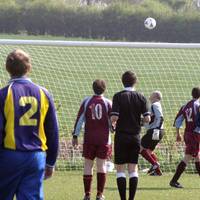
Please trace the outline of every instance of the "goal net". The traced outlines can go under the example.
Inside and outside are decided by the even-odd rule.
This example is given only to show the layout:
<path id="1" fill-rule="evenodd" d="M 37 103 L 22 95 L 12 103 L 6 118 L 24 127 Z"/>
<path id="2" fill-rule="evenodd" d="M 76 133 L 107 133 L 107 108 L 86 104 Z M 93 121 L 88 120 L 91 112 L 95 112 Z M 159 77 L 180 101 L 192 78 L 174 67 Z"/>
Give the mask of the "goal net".
<path id="1" fill-rule="evenodd" d="M 177 44 L 149 43 L 103 42 L 82 42 L 60 41 L 38 41 L 10 40 L 0 40 L 0 62 L 1 66 L 0 73 L 0 87 L 6 86 L 9 77 L 4 67 L 6 57 L 9 52 L 16 48 L 20 48 L 26 51 L 31 55 L 33 67 L 31 77 L 33 81 L 47 88 L 53 95 L 56 105 L 60 129 L 60 149 L 59 158 L 57 164 L 57 170 L 69 170 L 82 169 L 83 165 L 82 154 L 82 146 L 80 145 L 79 149 L 74 150 L 71 145 L 71 134 L 76 117 L 81 101 L 85 97 L 93 94 L 92 89 L 92 81 L 98 78 L 103 79 L 107 82 L 107 89 L 105 96 L 111 99 L 114 93 L 122 89 L 121 78 L 122 73 L 127 70 L 132 70 L 136 72 L 139 80 L 137 86 L 137 90 L 141 92 L 148 98 L 151 92 L 155 90 L 160 90 L 163 95 L 163 99 L 162 103 L 164 115 L 165 135 L 162 141 L 158 146 L 156 150 L 162 170 L 166 172 L 170 172 L 175 170 L 176 166 L 184 154 L 184 143 L 178 144 L 175 141 L 175 128 L 173 128 L 173 121 L 180 107 L 191 98 L 191 90 L 194 86 L 198 86 L 200 82 L 199 73 L 200 53 L 199 44 Z M 139 159 L 139 165 L 141 170 L 149 168 L 149 164 L 142 158 Z M 192 161 L 186 170 L 194 174 L 196 172 Z M 145 134 L 143 129 L 142 134 Z"/>

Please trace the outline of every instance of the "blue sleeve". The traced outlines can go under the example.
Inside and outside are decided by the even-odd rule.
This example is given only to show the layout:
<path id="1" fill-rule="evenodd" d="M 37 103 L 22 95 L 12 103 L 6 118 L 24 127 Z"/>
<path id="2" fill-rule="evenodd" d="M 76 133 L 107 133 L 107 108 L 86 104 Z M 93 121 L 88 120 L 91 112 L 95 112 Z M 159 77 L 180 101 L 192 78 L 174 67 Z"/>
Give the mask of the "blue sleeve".
<path id="1" fill-rule="evenodd" d="M 0 148 L 4 147 L 3 146 L 3 143 L 5 132 L 4 133 L 5 129 L 5 122 L 6 124 L 4 113 L 4 105 L 5 99 L 7 92 L 7 88 L 6 88 L 2 90 L 0 90 Z"/>
<path id="2" fill-rule="evenodd" d="M 174 125 L 176 128 L 180 128 L 181 127 L 184 120 L 184 116 L 183 115 L 179 115 L 175 120 Z"/>
<path id="3" fill-rule="evenodd" d="M 196 127 L 194 131 L 195 132 L 200 134 L 200 109 L 199 111 L 200 108 L 200 106 L 197 112 L 195 119 Z"/>
<path id="4" fill-rule="evenodd" d="M 45 133 L 46 133 L 47 142 L 47 146 L 48 148 L 46 152 L 47 153 L 46 164 L 50 166 L 54 166 L 57 158 L 58 153 L 59 139 L 59 135 L 58 124 L 55 107 L 52 99 L 49 95 L 48 97 L 49 101 L 49 109 L 48 109 L 44 124 Z"/>

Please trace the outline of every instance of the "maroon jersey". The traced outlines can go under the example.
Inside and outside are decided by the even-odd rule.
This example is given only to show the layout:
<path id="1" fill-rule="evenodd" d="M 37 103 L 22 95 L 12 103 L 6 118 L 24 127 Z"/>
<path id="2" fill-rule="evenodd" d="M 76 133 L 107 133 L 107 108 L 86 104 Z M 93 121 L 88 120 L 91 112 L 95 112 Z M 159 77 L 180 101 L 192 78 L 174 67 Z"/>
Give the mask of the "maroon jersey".
<path id="1" fill-rule="evenodd" d="M 182 106 L 177 115 L 175 119 L 174 125 L 176 128 L 180 128 L 181 127 L 184 120 L 185 120 L 185 133 L 192 133 L 196 127 L 196 122 L 195 124 L 196 119 L 196 115 L 198 110 L 199 104 L 199 100 L 193 99 L 183 106 Z"/>
<path id="2" fill-rule="evenodd" d="M 80 107 L 75 125 L 73 135 L 79 136 L 83 123 L 85 123 L 84 132 L 84 144 L 93 144 L 97 145 L 106 144 L 110 144 L 111 142 L 109 134 L 110 124 L 109 117 L 111 110 L 111 101 L 107 99 L 101 95 L 93 95 L 95 96 L 85 98 L 82 103 Z"/>

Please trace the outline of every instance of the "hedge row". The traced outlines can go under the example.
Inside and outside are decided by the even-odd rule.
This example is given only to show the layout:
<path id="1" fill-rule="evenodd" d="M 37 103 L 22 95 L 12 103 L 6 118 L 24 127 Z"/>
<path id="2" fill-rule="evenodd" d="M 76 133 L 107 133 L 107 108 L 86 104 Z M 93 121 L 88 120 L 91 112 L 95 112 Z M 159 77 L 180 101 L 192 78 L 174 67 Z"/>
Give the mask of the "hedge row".
<path id="1" fill-rule="evenodd" d="M 115 5 L 104 8 L 90 7 L 74 7 L 52 4 L 45 4 L 39 1 L 36 3 L 21 7 L 13 4 L 9 4 L 4 6 L 0 5 L 0 33 L 17 33 L 24 32 L 31 35 L 44 35 L 44 34 L 69 37 L 78 37 L 100 39 L 116 40 L 139 41 L 152 41 L 175 42 L 200 42 L 200 12 L 196 11 L 192 12 L 182 12 L 176 13 L 170 10 L 166 10 L 162 13 L 158 8 L 150 10 L 143 7 Z M 149 30 L 145 29 L 143 24 L 144 20 L 147 16 L 151 16 L 157 19 L 157 27 L 153 30 Z"/>

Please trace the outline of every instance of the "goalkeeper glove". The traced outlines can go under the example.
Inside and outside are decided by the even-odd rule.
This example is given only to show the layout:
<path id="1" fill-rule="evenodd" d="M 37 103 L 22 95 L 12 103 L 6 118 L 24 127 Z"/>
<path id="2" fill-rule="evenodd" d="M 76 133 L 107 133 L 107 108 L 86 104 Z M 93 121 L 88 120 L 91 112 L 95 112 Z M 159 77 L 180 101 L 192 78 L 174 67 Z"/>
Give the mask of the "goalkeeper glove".
<path id="1" fill-rule="evenodd" d="M 153 132 L 152 136 L 152 140 L 159 140 L 160 138 L 160 130 L 158 129 L 154 129 Z"/>

